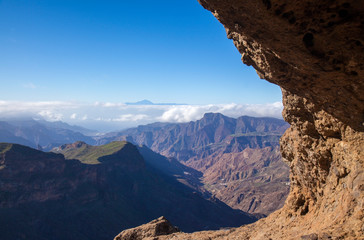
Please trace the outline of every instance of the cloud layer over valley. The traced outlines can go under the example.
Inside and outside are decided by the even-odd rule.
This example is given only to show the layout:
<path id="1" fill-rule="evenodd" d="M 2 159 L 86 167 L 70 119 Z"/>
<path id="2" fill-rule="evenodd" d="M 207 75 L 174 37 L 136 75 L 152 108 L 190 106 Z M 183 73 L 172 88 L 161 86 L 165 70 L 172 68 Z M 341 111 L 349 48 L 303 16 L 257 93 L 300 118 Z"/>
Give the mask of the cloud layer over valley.
<path id="1" fill-rule="evenodd" d="M 160 105 L 156 104 L 150 105 L 130 105 L 122 103 L 97 102 L 93 103 L 67 102 L 58 101 L 38 102 L 4 101 L 0 101 L 0 114 L 1 118 L 5 119 L 23 117 L 42 118 L 48 121 L 61 121 L 82 126 L 101 131 L 111 131 L 124 129 L 130 127 L 134 127 L 141 124 L 146 124 L 154 122 L 186 122 L 198 120 L 207 112 L 218 112 L 231 117 L 238 117 L 244 115 L 259 117 L 267 116 L 268 117 L 282 118 L 281 113 L 284 106 L 279 102 L 263 104 L 237 104 L 233 103 L 229 104 L 191 105 Z"/>

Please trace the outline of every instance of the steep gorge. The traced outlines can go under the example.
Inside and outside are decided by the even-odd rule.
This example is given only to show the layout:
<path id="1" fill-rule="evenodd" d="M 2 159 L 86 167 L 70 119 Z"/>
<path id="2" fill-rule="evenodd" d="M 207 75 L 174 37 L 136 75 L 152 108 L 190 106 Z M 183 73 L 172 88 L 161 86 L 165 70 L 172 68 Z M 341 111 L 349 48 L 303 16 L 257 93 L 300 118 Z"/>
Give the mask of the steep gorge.
<path id="1" fill-rule="evenodd" d="M 363 239 L 364 231 L 364 92 L 364 2 L 351 0 L 324 0 L 320 1 L 306 0 L 302 1 L 266 0 L 259 1 L 249 0 L 200 0 L 201 5 L 212 12 L 217 19 L 225 26 L 228 38 L 232 39 L 242 55 L 243 62 L 254 67 L 260 77 L 282 87 L 284 108 L 283 117 L 291 126 L 281 138 L 281 154 L 290 167 L 291 190 L 284 207 L 268 217 L 248 226 L 235 229 L 188 234 L 180 233 L 159 237 L 155 239 Z"/>

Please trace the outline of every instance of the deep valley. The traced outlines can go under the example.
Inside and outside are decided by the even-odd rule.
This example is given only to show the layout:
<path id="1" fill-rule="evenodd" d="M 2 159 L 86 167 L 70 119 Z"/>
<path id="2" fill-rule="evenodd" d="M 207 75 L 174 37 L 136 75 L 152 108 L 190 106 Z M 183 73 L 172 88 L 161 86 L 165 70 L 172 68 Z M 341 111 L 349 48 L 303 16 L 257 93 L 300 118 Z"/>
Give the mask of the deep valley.
<path id="1" fill-rule="evenodd" d="M 5 141 L 22 143 L 41 133 L 37 139 L 45 146 L 54 146 L 58 140 L 61 143 L 50 152 L 45 152 L 17 144 L 1 143 L 0 181 L 1 193 L 1 239 L 110 239 L 122 230 L 139 225 L 164 215 L 183 231 L 210 230 L 225 227 L 235 227 L 256 221 L 282 206 L 289 191 L 288 168 L 282 160 L 279 150 L 279 138 L 288 126 L 284 121 L 278 119 L 243 117 L 235 119 L 216 113 L 208 113 L 199 121 L 180 124 L 156 123 L 127 130 L 94 137 L 86 136 L 76 130 L 80 128 L 59 123 L 55 125 L 29 121 L 18 123 L 17 131 L 13 127 L 3 128 L 9 135 L 2 135 Z M 81 136 L 94 146 L 82 141 L 72 142 L 73 136 Z M 36 142 L 29 142 L 30 146 L 36 147 Z M 72 137 L 67 136 L 68 131 Z"/>

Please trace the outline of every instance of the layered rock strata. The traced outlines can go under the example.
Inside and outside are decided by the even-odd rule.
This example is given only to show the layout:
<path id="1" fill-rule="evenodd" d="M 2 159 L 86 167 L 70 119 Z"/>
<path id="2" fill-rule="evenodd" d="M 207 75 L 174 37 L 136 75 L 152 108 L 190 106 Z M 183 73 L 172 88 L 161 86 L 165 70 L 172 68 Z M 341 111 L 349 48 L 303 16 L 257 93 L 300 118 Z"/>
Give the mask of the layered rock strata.
<path id="1" fill-rule="evenodd" d="M 345 0 L 301 1 L 267 0 L 258 1 L 248 0 L 244 1 L 232 0 L 200 0 L 201 5 L 211 11 L 218 20 L 225 26 L 228 37 L 232 39 L 240 52 L 244 63 L 253 66 L 261 77 L 282 87 L 284 108 L 283 115 L 285 119 L 291 126 L 281 139 L 281 151 L 283 157 L 290 167 L 291 190 L 284 207 L 268 217 L 248 226 L 235 229 L 189 234 L 180 233 L 154 239 L 364 239 L 364 124 L 364 1 Z"/>

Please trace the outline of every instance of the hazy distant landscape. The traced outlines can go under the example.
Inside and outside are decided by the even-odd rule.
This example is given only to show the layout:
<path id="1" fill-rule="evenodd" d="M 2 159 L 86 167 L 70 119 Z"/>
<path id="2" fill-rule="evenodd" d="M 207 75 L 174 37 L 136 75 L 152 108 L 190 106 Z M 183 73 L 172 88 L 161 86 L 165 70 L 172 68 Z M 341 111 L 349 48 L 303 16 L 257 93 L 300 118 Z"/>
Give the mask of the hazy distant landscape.
<path id="1" fill-rule="evenodd" d="M 62 122 L 50 122 L 25 119 L 9 122 L 1 122 L 1 141 L 9 143 L 0 143 L 0 188 L 1 192 L 0 217 L 1 226 L 0 237 L 6 239 L 16 239 L 24 235 L 29 239 L 48 239 L 55 235 L 59 239 L 110 239 L 123 229 L 139 225 L 164 215 L 184 231 L 209 230 L 224 227 L 234 227 L 253 222 L 282 206 L 288 191 L 288 167 L 282 162 L 278 149 L 278 138 L 288 126 L 284 121 L 272 118 L 241 117 L 237 119 L 229 118 L 221 114 L 209 113 L 196 122 L 184 123 L 156 123 L 123 131 L 100 135 L 82 127 L 72 126 Z M 30 148 L 18 144 L 28 145 Z"/>
<path id="2" fill-rule="evenodd" d="M 117 102 L 104 102 L 84 103 L 63 101 L 29 102 L 0 101 L 0 121 L 5 121 L 9 122 L 22 120 L 43 120 L 51 122 L 56 122 L 60 121 L 65 122 L 71 125 L 77 125 L 96 130 L 101 133 L 123 130 L 129 128 L 156 122 L 175 122 L 180 123 L 184 122 L 195 121 L 203 117 L 204 114 L 210 112 L 221 113 L 230 117 L 239 117 L 245 115 L 257 117 L 267 117 L 282 118 L 281 114 L 283 107 L 281 102 L 258 104 L 238 104 L 234 103 L 224 104 L 189 104 L 167 103 L 153 103 L 147 99 L 142 101 L 125 103 Z"/>

